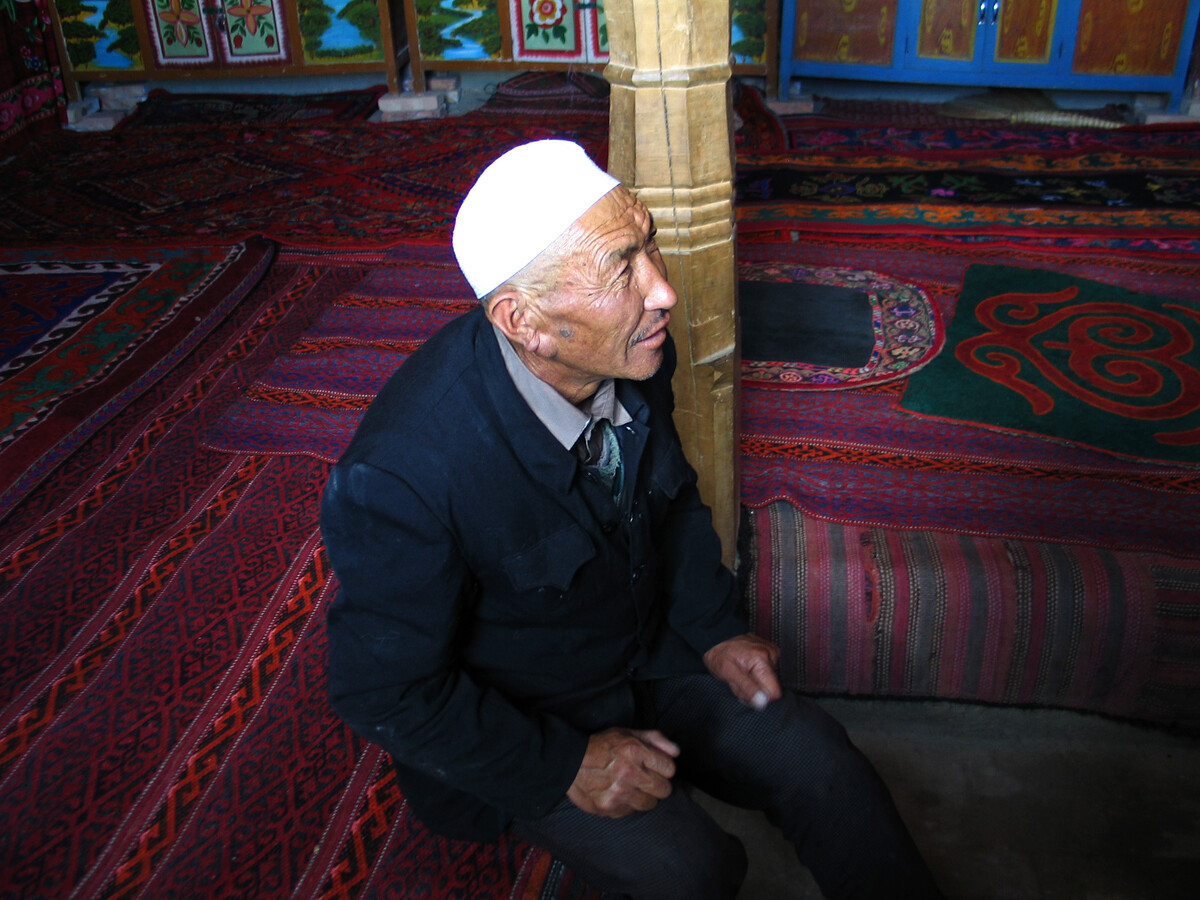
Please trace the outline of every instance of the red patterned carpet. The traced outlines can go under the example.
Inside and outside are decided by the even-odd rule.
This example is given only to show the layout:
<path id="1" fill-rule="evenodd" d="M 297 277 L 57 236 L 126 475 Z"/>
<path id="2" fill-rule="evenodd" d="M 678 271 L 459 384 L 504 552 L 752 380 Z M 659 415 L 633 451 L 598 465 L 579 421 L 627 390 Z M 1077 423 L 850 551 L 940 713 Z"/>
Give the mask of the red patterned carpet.
<path id="1" fill-rule="evenodd" d="M 1067 442 L 966 424 L 933 421 L 908 414 L 900 405 L 909 382 L 897 381 L 872 389 L 836 392 L 772 391 L 748 385 L 743 395 L 743 502 L 755 507 L 784 498 L 811 514 L 840 523 L 896 526 L 1191 554 L 1200 544 L 1196 521 L 1200 451 L 1193 446 L 1191 465 L 1124 459 Z M 769 260 L 781 270 L 838 267 L 899 273 L 926 292 L 951 320 L 965 274 L 972 264 L 1010 262 L 1016 252 L 1024 266 L 1089 277 L 1126 289 L 1153 282 L 1155 290 L 1191 304 L 1200 280 L 1200 258 L 1177 254 L 1169 260 L 1140 257 L 940 241 L 919 238 L 815 238 L 793 245 L 753 245 L 742 248 L 742 261 Z M 1104 516 L 1088 514 L 1102 498 L 1107 508 Z M 929 373 L 928 367 L 912 376 L 912 384 Z"/>
<path id="2" fill-rule="evenodd" d="M 508 146 L 540 137 L 573 136 L 602 160 L 607 132 L 607 116 L 591 112 L 525 120 L 479 114 L 391 126 L 360 122 L 338 122 L 312 126 L 288 124 L 199 125 L 80 134 L 65 132 L 32 145 L 5 168 L 6 185 L 0 196 L 0 241 L 7 243 L 80 243 L 105 238 L 156 245 L 201 241 L 226 242 L 258 235 L 292 246 L 369 249 L 413 240 L 446 241 L 460 198 L 486 163 Z"/>
<path id="3" fill-rule="evenodd" d="M 519 842 L 461 845 L 432 836 L 409 814 L 384 756 L 350 734 L 325 702 L 323 611 L 334 585 L 317 529 L 318 500 L 332 459 L 380 380 L 435 328 L 470 302 L 445 246 L 460 190 L 505 143 L 570 133 L 603 158 L 607 129 L 597 96 L 583 89 L 580 112 L 550 117 L 537 107 L 563 86 L 527 82 L 476 115 L 392 127 L 353 123 L 162 128 L 48 138 L 0 170 L 0 291 L 5 379 L 24 377 L 41 391 L 0 393 L 9 439 L 0 454 L 0 835 L 0 896 L 552 900 L 595 896 L 558 861 Z M 800 199 L 763 195 L 784 217 L 747 225 L 739 250 L 743 277 L 874 289 L 878 355 L 835 372 L 748 359 L 742 432 L 746 602 L 756 628 L 782 644 L 784 679 L 813 692 L 961 699 L 1065 707 L 1200 727 L 1200 514 L 1194 467 L 1120 461 L 1094 450 L 964 426 L 915 424 L 898 409 L 909 343 L 916 371 L 937 348 L 970 264 L 1027 265 L 1195 304 L 1200 242 L 1194 221 L 1196 135 L 1176 129 L 1106 132 L 963 129 L 890 130 L 867 125 L 774 120 L 756 98 L 741 98 L 740 190 L 747 191 L 782 164 Z M 1142 160 L 1141 194 L 1122 184 L 1132 207 L 1101 207 L 1079 172 L 1104 172 L 1107 158 L 1122 178 Z M 1021 193 L 1051 169 L 1068 173 L 1053 189 L 1078 188 L 1079 204 Z M 74 362 L 48 379 L 36 374 L 57 346 Z M 840 176 L 809 194 L 822 164 Z M 32 261 L 53 281 L 20 282 Z M 68 324 L 105 324 L 109 342 Z M 796 144 L 790 158 L 779 157 L 784 133 Z"/>
<path id="4" fill-rule="evenodd" d="M 369 119 L 377 109 L 377 100 L 388 91 L 385 85 L 379 85 L 371 88 L 311 94 L 280 95 L 273 94 L 176 93 L 160 88 L 152 90 L 133 112 L 118 124 L 118 128 L 167 128 L 180 125 L 227 125 L 233 123 L 269 123 L 290 122 L 304 125 L 327 124 L 331 122 Z"/>
<path id="5" fill-rule="evenodd" d="M 319 264 L 281 260 L 254 291 L 155 382 L 92 433 L 4 519 L 0 572 L 0 736 L 0 874 L 0 896 L 193 897 L 200 884 L 205 897 L 579 897 L 583 887 L 558 863 L 522 844 L 456 845 L 431 835 L 408 815 L 384 756 L 354 737 L 333 713 L 325 698 L 323 610 L 334 587 L 316 521 L 328 464 L 303 455 L 214 451 L 202 440 L 246 384 L 301 335 L 332 300 L 388 273 L 385 262 L 326 258 Z"/>
<path id="6" fill-rule="evenodd" d="M 818 117 L 791 116 L 784 119 L 789 141 L 788 152 L 748 151 L 739 155 L 737 219 L 742 239 L 790 242 L 792 232 L 910 234 L 1102 239 L 1137 236 L 1143 239 L 1194 239 L 1200 220 L 1200 130 L 1188 124 L 1097 131 L 1041 128 L 981 127 L 976 123 L 924 128 L 879 124 L 837 123 Z"/>
<path id="7" fill-rule="evenodd" d="M 4 331 L 0 344 L 0 449 L 5 465 L 0 475 L 0 516 L 127 403 L 164 375 L 231 312 L 258 282 L 272 260 L 274 247 L 260 238 L 229 247 L 131 250 L 123 247 L 96 247 L 85 251 L 63 247 L 0 252 Z"/>

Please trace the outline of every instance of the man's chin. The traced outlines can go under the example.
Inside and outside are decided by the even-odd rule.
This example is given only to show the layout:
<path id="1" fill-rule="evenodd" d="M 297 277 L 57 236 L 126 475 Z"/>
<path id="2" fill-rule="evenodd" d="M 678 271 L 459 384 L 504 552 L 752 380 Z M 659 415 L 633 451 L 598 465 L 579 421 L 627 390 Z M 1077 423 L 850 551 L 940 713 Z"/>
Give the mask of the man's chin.
<path id="1" fill-rule="evenodd" d="M 644 381 L 654 376 L 662 366 L 664 358 L 662 347 L 638 347 L 642 350 L 641 357 L 638 363 L 626 377 L 631 380 Z"/>

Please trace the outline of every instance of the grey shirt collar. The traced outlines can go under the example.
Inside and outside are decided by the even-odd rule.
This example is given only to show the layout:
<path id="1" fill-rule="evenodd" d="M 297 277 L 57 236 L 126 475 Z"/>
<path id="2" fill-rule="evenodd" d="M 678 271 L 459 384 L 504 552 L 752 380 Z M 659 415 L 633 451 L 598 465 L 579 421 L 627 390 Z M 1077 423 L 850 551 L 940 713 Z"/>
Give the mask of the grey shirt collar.
<path id="1" fill-rule="evenodd" d="M 548 384 L 537 377 L 526 366 L 502 332 L 492 323 L 492 328 L 498 342 L 506 368 L 516 388 L 535 414 L 565 449 L 571 450 L 596 421 L 607 417 L 615 427 L 629 422 L 632 418 L 616 397 L 614 379 L 606 379 L 592 397 L 581 406 L 574 405 Z"/>

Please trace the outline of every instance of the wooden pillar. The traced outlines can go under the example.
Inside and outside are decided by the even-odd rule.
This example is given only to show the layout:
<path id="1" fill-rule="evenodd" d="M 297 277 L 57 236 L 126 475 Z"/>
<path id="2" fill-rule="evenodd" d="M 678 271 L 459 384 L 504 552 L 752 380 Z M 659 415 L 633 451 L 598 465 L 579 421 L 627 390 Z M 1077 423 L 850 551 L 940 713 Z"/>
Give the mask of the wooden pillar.
<path id="1" fill-rule="evenodd" d="M 611 86 L 609 170 L 640 196 L 655 217 L 659 243 L 680 302 L 672 316 L 671 328 L 681 359 L 675 378 L 676 421 L 689 459 L 699 474 L 701 495 L 711 507 L 727 565 L 734 565 L 739 507 L 737 420 L 739 371 L 733 199 L 734 163 L 730 42 L 730 6 L 728 0 L 606 0 L 610 58 L 604 73 Z"/>

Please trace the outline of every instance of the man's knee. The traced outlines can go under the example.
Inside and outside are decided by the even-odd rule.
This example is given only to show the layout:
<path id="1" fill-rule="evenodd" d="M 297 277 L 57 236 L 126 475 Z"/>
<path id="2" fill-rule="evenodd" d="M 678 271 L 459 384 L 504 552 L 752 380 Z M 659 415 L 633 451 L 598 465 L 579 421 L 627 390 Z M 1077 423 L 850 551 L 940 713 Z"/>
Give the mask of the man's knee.
<path id="1" fill-rule="evenodd" d="M 516 835 L 541 845 L 580 872 L 591 885 L 607 894 L 652 900 L 734 900 L 747 871 L 747 857 L 739 839 L 727 834 L 680 786 L 651 811 L 611 820 L 587 815 L 566 804 L 547 817 L 536 822 L 513 823 Z"/>
<path id="2" fill-rule="evenodd" d="M 827 803 L 853 803 L 876 802 L 885 790 L 871 763 L 853 743 L 842 725 L 809 699 L 797 696 L 795 702 L 796 727 L 782 752 L 790 754 L 791 764 L 786 770 L 777 773 L 776 784 L 780 792 L 803 798 L 815 810 Z"/>
<path id="3" fill-rule="evenodd" d="M 637 887 L 630 886 L 629 895 L 640 900 L 734 900 L 746 875 L 748 860 L 744 847 L 739 839 L 716 828 L 716 833 L 701 841 L 664 840 L 654 851 L 646 853 L 642 860 L 642 870 Z"/>

